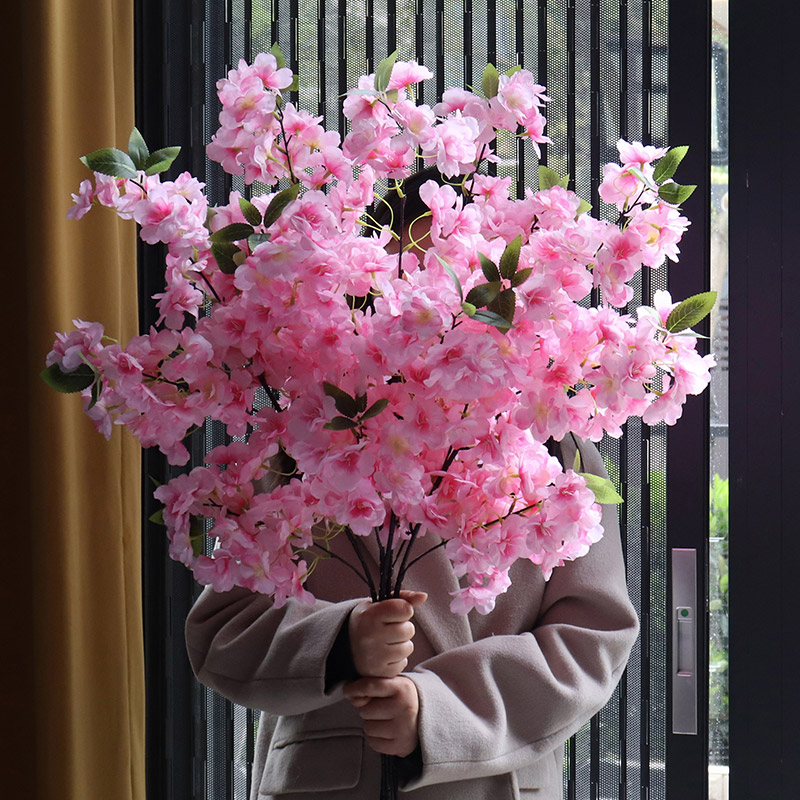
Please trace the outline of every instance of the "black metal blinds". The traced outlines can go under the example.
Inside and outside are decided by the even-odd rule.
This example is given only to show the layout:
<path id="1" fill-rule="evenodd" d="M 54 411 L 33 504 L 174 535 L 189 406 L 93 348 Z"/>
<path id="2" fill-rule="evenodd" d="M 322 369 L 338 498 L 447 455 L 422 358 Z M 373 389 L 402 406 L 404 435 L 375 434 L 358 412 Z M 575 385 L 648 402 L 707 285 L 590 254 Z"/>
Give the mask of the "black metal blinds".
<path id="1" fill-rule="evenodd" d="M 192 131 L 194 172 L 205 175 L 212 202 L 226 202 L 231 187 L 245 192 L 244 184 L 222 173 L 217 164 L 203 163 L 201 146 L 216 131 L 217 103 L 214 83 L 242 58 L 250 59 L 277 41 L 300 80 L 294 101 L 307 110 L 322 115 L 326 126 L 345 132 L 340 95 L 396 48 L 399 59 L 417 59 L 436 75 L 422 86 L 420 100 L 433 105 L 450 86 L 478 85 L 487 61 L 504 70 L 518 63 L 532 71 L 552 99 L 546 108 L 551 145 L 544 146 L 542 161 L 560 173 L 570 175 L 573 188 L 602 214 L 597 191 L 604 162 L 616 159 L 615 141 L 621 137 L 656 145 L 667 145 L 668 0 L 215 0 L 193 0 L 191 11 L 192 45 L 187 68 L 193 74 L 188 124 Z M 601 449 L 626 501 L 620 512 L 631 596 L 640 614 L 642 633 L 626 672 L 610 703 L 566 745 L 565 797 L 573 800 L 665 797 L 666 664 L 666 435 L 663 426 L 652 428 L 631 421 L 622 439 L 604 441 Z M 206 689 L 196 689 L 193 797 L 208 800 L 245 800 L 249 793 L 257 715 L 232 705 Z M 497 174 L 514 176 L 519 194 L 528 186 L 536 187 L 539 162 L 530 145 L 510 136 L 498 143 Z M 667 287 L 666 267 L 642 274 L 631 307 L 648 302 L 656 289 Z M 222 432 L 212 429 L 206 431 L 205 446 L 222 444 Z"/>

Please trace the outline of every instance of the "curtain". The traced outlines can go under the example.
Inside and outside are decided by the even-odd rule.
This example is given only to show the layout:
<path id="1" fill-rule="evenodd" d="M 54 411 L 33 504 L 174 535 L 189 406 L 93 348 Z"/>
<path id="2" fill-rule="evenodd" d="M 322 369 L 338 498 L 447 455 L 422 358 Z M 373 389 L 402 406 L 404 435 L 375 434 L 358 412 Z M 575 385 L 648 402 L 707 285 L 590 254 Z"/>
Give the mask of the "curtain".
<path id="1" fill-rule="evenodd" d="M 77 157 L 112 143 L 126 150 L 134 114 L 133 71 L 133 0 L 29 0 L 6 4 L 3 22 L 4 131 L 2 153 L 4 327 L 3 442 L 2 608 L 4 680 L 2 708 L 2 795 L 83 800 L 125 800 L 144 797 L 144 676 L 141 627 L 140 536 L 140 450 L 133 440 L 116 429 L 109 443 L 95 433 L 77 395 L 58 395 L 38 379 L 55 332 L 70 329 L 72 318 L 103 321 L 108 335 L 125 340 L 137 332 L 135 231 L 106 209 L 96 208 L 80 223 L 66 220 L 71 195 L 88 173 Z"/>

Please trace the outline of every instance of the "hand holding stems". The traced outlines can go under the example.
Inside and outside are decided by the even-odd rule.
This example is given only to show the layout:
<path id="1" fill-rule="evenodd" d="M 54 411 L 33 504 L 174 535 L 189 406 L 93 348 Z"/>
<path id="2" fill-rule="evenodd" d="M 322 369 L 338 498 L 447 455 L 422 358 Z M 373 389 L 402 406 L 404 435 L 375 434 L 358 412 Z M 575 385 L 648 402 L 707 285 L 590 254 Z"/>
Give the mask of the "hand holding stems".
<path id="1" fill-rule="evenodd" d="M 345 686 L 344 693 L 358 711 L 364 723 L 364 731 L 371 748 L 381 754 L 403 757 L 413 753 L 419 742 L 418 727 L 419 699 L 415 683 L 402 675 L 391 678 L 362 678 Z"/>
<path id="2" fill-rule="evenodd" d="M 405 669 L 413 649 L 412 638 L 416 629 L 411 621 L 415 609 L 428 599 L 426 593 L 401 590 L 400 597 L 376 602 L 365 600 L 353 610 L 349 618 L 349 635 L 354 666 L 361 677 L 393 678 Z"/>
<path id="3" fill-rule="evenodd" d="M 343 692 L 362 717 L 369 745 L 377 752 L 388 755 L 405 756 L 414 751 L 419 741 L 417 727 L 419 700 L 415 684 L 400 674 L 406 667 L 413 648 L 414 625 L 411 621 L 414 611 L 428 598 L 425 593 L 402 590 L 399 597 L 375 603 L 364 601 L 355 608 L 349 619 L 349 631 L 354 665 L 362 678 L 347 685 Z"/>

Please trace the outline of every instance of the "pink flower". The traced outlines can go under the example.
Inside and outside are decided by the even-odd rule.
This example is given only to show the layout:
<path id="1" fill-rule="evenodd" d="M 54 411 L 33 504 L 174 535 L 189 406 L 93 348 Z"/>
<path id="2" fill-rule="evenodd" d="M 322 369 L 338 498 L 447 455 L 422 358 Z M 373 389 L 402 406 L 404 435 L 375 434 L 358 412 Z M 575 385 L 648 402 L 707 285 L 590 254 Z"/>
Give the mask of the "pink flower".
<path id="1" fill-rule="evenodd" d="M 650 146 L 645 146 L 640 142 L 636 141 L 629 143 L 620 138 L 617 143 L 621 163 L 625 166 L 636 166 L 642 169 L 653 161 L 661 157 L 666 154 L 667 149 Z"/>
<path id="2" fill-rule="evenodd" d="M 238 70 L 231 70 L 228 74 L 228 79 L 219 81 L 217 85 L 218 93 L 222 106 L 220 121 L 223 127 L 234 128 L 241 126 L 250 132 L 269 125 L 276 103 L 275 93 L 266 90 L 264 78 L 271 81 L 279 76 L 272 70 L 276 63 L 273 55 L 261 54 L 260 66 L 254 70 L 241 59 Z"/>
<path id="3" fill-rule="evenodd" d="M 102 205 L 108 207 L 117 207 L 121 199 L 120 192 L 120 186 L 125 185 L 127 194 L 127 188 L 129 183 L 116 178 L 98 173 L 95 173 L 95 199 Z"/>
<path id="4" fill-rule="evenodd" d="M 422 143 L 431 135 L 430 130 L 436 120 L 431 108 L 426 105 L 419 106 L 409 101 L 404 101 L 393 106 L 392 115 L 404 128 L 406 132 L 413 138 L 416 143 Z"/>
<path id="5" fill-rule="evenodd" d="M 261 80 L 265 88 L 279 91 L 288 88 L 291 84 L 293 78 L 291 70 L 287 68 L 278 68 L 277 60 L 273 54 L 260 53 L 256 57 L 253 63 L 253 69 L 255 73 Z"/>
<path id="6" fill-rule="evenodd" d="M 614 164 L 606 164 L 603 168 L 603 180 L 599 189 L 599 193 L 604 202 L 614 205 L 621 211 L 628 209 L 632 202 L 644 188 L 640 179 L 625 168 Z"/>
<path id="7" fill-rule="evenodd" d="M 215 592 L 225 592 L 229 591 L 240 582 L 239 572 L 233 559 L 225 557 L 216 553 L 214 557 L 200 556 L 192 567 L 196 580 L 202 585 L 211 586 Z"/>
<path id="8" fill-rule="evenodd" d="M 74 205 L 67 213 L 67 219 L 81 219 L 91 208 L 94 198 L 94 188 L 91 180 L 85 179 L 80 183 L 78 194 L 71 194 Z"/>
<path id="9" fill-rule="evenodd" d="M 350 491 L 355 489 L 362 480 L 371 477 L 375 469 L 375 456 L 370 450 L 357 445 L 348 445 L 331 450 L 323 460 L 320 466 L 319 478 L 324 481 L 342 491 Z"/>
<path id="10" fill-rule="evenodd" d="M 348 94 L 343 103 L 343 112 L 346 118 L 355 123 L 366 121 L 378 121 L 387 117 L 388 113 L 384 105 L 380 102 L 377 93 L 373 95 L 367 94 Z M 357 86 L 358 90 L 375 91 L 374 80 L 374 75 L 360 77 Z"/>
<path id="11" fill-rule="evenodd" d="M 336 515 L 336 521 L 349 527 L 355 535 L 366 536 L 372 533 L 373 529 L 382 527 L 386 514 L 385 505 L 369 481 L 361 480 L 353 489 L 345 493 L 343 506 Z"/>
<path id="12" fill-rule="evenodd" d="M 430 138 L 423 142 L 423 157 L 427 159 L 435 158 L 438 170 L 447 177 L 453 177 L 471 169 L 477 157 L 476 139 L 479 131 L 478 124 L 474 118 L 462 116 L 461 112 L 457 111 L 432 130 Z"/>
<path id="13" fill-rule="evenodd" d="M 655 310 L 657 311 L 661 327 L 666 327 L 668 318 L 673 309 L 677 307 L 679 303 L 673 302 L 669 291 L 658 289 L 653 296 L 653 302 Z"/>
<path id="14" fill-rule="evenodd" d="M 450 606 L 451 612 L 459 614 L 465 614 L 474 609 L 484 615 L 490 613 L 494 608 L 497 596 L 507 590 L 511 583 L 507 572 L 494 569 L 487 575 L 481 576 L 478 582 L 452 593 L 454 598 Z"/>
<path id="15" fill-rule="evenodd" d="M 511 75 L 503 74 L 499 76 L 498 100 L 503 107 L 512 112 L 521 124 L 533 115 L 537 113 L 544 103 L 549 101 L 544 88 L 536 83 L 532 75 L 528 70 L 520 69 Z"/>
<path id="16" fill-rule="evenodd" d="M 58 364 L 62 372 L 72 372 L 87 361 L 94 359 L 104 333 L 104 328 L 100 323 L 84 321 L 76 318 L 73 322 L 77 330 L 73 331 L 68 334 L 58 333 L 52 350 L 47 354 L 46 365 Z"/>
<path id="17" fill-rule="evenodd" d="M 425 67 L 412 60 L 407 62 L 396 62 L 393 67 L 387 90 L 404 89 L 411 85 L 433 77 L 433 73 Z"/>
<path id="18" fill-rule="evenodd" d="M 180 274 L 174 278 L 165 292 L 154 294 L 160 314 L 157 324 L 164 322 L 170 328 L 180 328 L 184 322 L 184 314 L 188 313 L 197 319 L 199 310 L 204 300 L 204 295 L 195 285 Z"/>

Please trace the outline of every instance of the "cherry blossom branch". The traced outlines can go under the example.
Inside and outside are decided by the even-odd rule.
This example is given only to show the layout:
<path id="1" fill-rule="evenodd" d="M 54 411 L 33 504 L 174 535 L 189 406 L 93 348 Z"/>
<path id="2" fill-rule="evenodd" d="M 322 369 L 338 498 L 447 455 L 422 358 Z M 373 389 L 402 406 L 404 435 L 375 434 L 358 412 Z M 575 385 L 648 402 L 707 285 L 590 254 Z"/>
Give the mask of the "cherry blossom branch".
<path id="1" fill-rule="evenodd" d="M 258 378 L 261 385 L 267 394 L 269 399 L 275 410 L 279 411 L 283 410 L 279 404 L 279 394 L 276 394 L 275 391 L 266 381 L 263 374 L 259 374 Z"/>
<path id="2" fill-rule="evenodd" d="M 420 522 L 413 526 L 403 558 L 403 560 L 398 571 L 394 589 L 394 596 L 398 598 L 405 575 L 408 568 L 408 558 L 415 542 L 422 524 Z"/>
<path id="3" fill-rule="evenodd" d="M 367 584 L 369 588 L 371 597 L 374 601 L 378 601 L 378 594 L 364 555 L 362 551 L 363 545 L 357 536 L 348 528 L 344 528 L 345 534 L 361 564 Z"/>
<path id="4" fill-rule="evenodd" d="M 387 538 L 387 544 L 385 549 L 380 541 L 380 536 L 377 527 L 375 530 L 380 550 L 380 571 L 381 575 L 380 588 L 380 598 L 389 598 L 392 594 L 392 582 L 394 561 L 391 555 L 393 548 L 393 544 L 397 521 L 396 514 L 392 511 L 390 513 L 389 530 Z"/>
<path id="5" fill-rule="evenodd" d="M 406 567 L 406 571 L 416 563 L 423 558 L 432 552 L 443 547 L 447 545 L 447 540 L 442 539 L 438 544 L 434 545 L 409 562 Z"/>
<path id="6" fill-rule="evenodd" d="M 205 275 L 204 271 L 199 273 L 203 279 L 213 295 L 217 302 L 222 303 L 222 301 L 219 295 L 211 283 L 209 278 Z"/>
<path id="7" fill-rule="evenodd" d="M 187 382 L 178 382 L 167 379 L 160 375 L 154 375 L 147 373 L 142 373 L 142 377 L 154 381 L 171 385 L 180 390 L 184 390 L 189 388 Z"/>
<path id="8" fill-rule="evenodd" d="M 431 489 L 428 494 L 431 495 L 438 489 L 444 477 L 444 475 L 452 464 L 459 453 L 463 450 L 468 449 L 464 447 L 455 449 L 450 447 L 440 472 L 433 481 Z"/>
<path id="9" fill-rule="evenodd" d="M 289 145 L 292 137 L 287 138 L 284 125 L 283 114 L 278 106 L 276 115 L 280 128 L 284 143 L 284 147 L 283 152 L 286 157 L 289 174 L 289 179 L 291 183 L 296 183 L 300 180 L 294 175 L 291 157 L 289 150 Z"/>
<path id="10" fill-rule="evenodd" d="M 314 542 L 311 546 L 320 550 L 330 557 L 338 561 L 348 567 L 373 593 L 374 589 L 369 580 L 363 575 L 349 562 L 327 548 Z"/>

